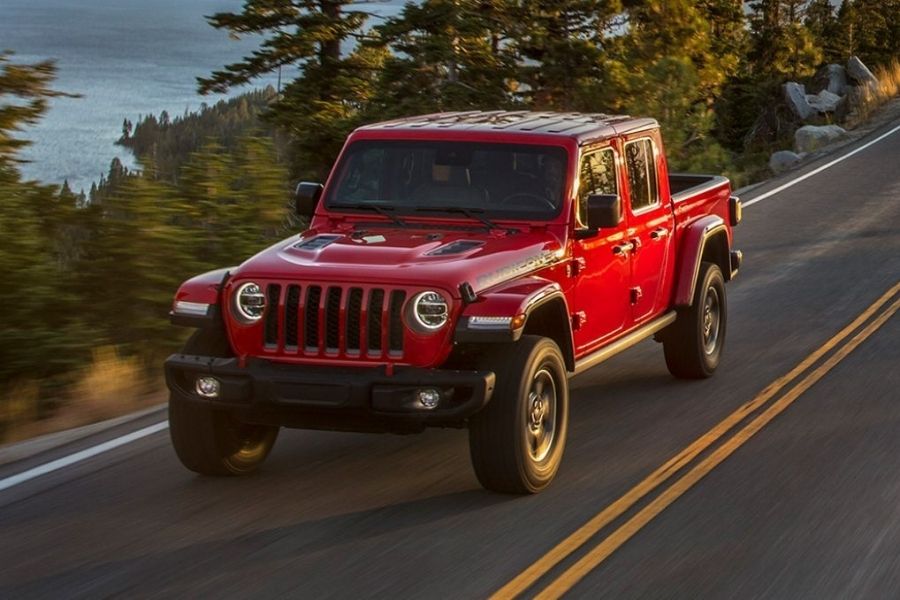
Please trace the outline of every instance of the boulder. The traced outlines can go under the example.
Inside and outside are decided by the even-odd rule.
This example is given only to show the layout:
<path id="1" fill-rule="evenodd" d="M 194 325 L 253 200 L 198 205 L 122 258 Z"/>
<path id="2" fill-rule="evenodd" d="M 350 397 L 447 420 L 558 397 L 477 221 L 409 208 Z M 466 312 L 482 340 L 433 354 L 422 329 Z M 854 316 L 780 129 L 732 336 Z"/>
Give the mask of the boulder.
<path id="1" fill-rule="evenodd" d="M 828 82 L 825 90 L 835 95 L 839 96 L 843 95 L 848 84 L 846 69 L 842 65 L 836 64 L 830 64 L 825 67 Z"/>
<path id="2" fill-rule="evenodd" d="M 822 113 L 833 113 L 836 109 L 841 101 L 841 96 L 833 93 L 827 90 L 822 90 L 818 95 L 807 95 L 806 98 L 809 105 L 814 109 Z"/>
<path id="3" fill-rule="evenodd" d="M 847 133 L 844 129 L 836 125 L 816 126 L 807 125 L 800 128 L 795 132 L 795 148 L 798 153 L 807 153 L 812 152 L 846 137 Z"/>
<path id="4" fill-rule="evenodd" d="M 789 82 L 784 85 L 785 98 L 790 109 L 802 120 L 806 120 L 817 113 L 810 105 L 807 99 L 804 86 L 795 82 Z"/>
<path id="5" fill-rule="evenodd" d="M 853 56 L 848 60 L 847 70 L 847 74 L 860 85 L 867 86 L 877 86 L 879 82 L 877 78 L 874 75 L 858 57 Z"/>
<path id="6" fill-rule="evenodd" d="M 772 154 L 768 163 L 769 167 L 774 173 L 779 174 L 789 170 L 798 164 L 801 160 L 801 156 L 791 151 L 783 150 L 785 151 L 778 151 Z"/>

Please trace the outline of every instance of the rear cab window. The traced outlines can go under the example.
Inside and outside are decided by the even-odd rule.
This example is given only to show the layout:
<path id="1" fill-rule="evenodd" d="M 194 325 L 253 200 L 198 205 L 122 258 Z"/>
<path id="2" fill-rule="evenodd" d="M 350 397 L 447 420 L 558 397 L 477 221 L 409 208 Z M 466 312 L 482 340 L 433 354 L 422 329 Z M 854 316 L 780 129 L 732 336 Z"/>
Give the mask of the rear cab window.
<path id="1" fill-rule="evenodd" d="M 658 184 L 656 155 L 655 146 L 650 138 L 642 138 L 625 143 L 625 156 L 626 170 L 630 194 L 631 208 L 632 213 L 640 213 L 651 209 L 660 203 Z"/>

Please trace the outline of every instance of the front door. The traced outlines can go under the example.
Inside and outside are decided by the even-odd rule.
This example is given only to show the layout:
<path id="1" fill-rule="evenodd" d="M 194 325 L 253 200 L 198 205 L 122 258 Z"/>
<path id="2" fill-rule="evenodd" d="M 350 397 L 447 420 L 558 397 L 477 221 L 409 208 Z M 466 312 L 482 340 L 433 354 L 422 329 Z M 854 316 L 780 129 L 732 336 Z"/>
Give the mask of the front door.
<path id="1" fill-rule="evenodd" d="M 619 194 L 621 185 L 617 167 L 618 153 L 613 146 L 588 150 L 582 156 L 579 169 L 576 218 L 577 222 L 573 253 L 573 276 L 577 277 L 571 310 L 576 353 L 580 355 L 592 351 L 630 326 L 631 310 L 629 295 L 631 272 L 629 252 L 623 250 L 626 241 L 626 219 L 617 228 L 603 229 L 594 235 L 578 240 L 578 231 L 587 231 L 587 197 L 592 194 Z"/>

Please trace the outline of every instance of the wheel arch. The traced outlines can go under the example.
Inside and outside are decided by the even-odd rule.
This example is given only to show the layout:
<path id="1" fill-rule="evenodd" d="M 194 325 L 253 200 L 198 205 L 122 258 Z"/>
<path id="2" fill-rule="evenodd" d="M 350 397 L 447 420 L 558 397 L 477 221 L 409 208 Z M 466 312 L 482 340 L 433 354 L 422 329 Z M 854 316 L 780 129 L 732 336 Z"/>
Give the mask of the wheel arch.
<path id="1" fill-rule="evenodd" d="M 567 300 L 558 283 L 539 277 L 527 277 L 485 294 L 463 311 L 456 328 L 455 339 L 457 344 L 473 345 L 517 342 L 523 335 L 538 335 L 552 339 L 559 347 L 563 355 L 567 370 L 573 371 L 575 367 L 573 340 Z M 521 320 L 522 324 L 517 327 L 505 324 L 494 327 L 475 327 L 470 324 L 469 317 L 498 317 Z"/>
<path id="2" fill-rule="evenodd" d="M 719 266 L 726 282 L 731 280 L 733 274 L 730 247 L 729 231 L 725 222 L 721 217 L 712 215 L 700 219 L 689 227 L 684 235 L 675 294 L 675 305 L 679 307 L 688 307 L 692 305 L 700 267 L 703 262 L 711 262 Z"/>

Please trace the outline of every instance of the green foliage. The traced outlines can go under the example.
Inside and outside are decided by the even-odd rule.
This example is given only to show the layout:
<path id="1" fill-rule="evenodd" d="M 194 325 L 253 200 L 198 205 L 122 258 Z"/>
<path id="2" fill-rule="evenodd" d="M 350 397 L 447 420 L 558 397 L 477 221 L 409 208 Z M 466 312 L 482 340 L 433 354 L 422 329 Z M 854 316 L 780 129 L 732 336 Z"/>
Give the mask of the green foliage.
<path id="1" fill-rule="evenodd" d="M 55 75 L 55 67 L 53 61 L 46 61 L 35 64 L 19 64 L 12 62 L 12 52 L 0 51 L 0 169 L 9 168 L 13 162 L 19 162 L 15 154 L 30 142 L 14 137 L 15 133 L 21 131 L 25 126 L 35 124 L 46 111 L 50 98 L 72 95 L 52 90 L 50 85 Z"/>
<path id="2" fill-rule="evenodd" d="M 51 62 L 34 65 L 13 64 L 8 53 L 0 56 L 0 241 L 0 269 L 8 283 L 0 288 L 0 302 L 3 306 L 3 334 L 0 338 L 0 381 L 7 382 L 28 378 L 47 379 L 71 369 L 92 340 L 84 334 L 75 299 L 70 293 L 68 268 L 74 253 L 70 245 L 78 236 L 72 222 L 78 199 L 69 191 L 57 192 L 56 188 L 22 180 L 16 166 L 18 161 L 17 152 L 27 143 L 12 136 L 26 125 L 36 122 L 46 109 L 48 99 L 62 94 L 49 89 L 55 72 Z"/>
<path id="3" fill-rule="evenodd" d="M 116 143 L 128 148 L 141 160 L 151 161 L 159 179 L 176 182 L 180 167 L 187 162 L 191 154 L 197 151 L 209 140 L 214 140 L 228 151 L 235 149 L 241 138 L 251 132 L 265 133 L 276 138 L 271 126 L 263 123 L 260 116 L 275 98 L 275 89 L 268 87 L 264 89 L 252 91 L 230 99 L 220 101 L 213 106 L 203 105 L 198 112 L 188 112 L 172 120 L 164 110 L 158 117 L 150 114 L 133 125 L 127 118 L 123 124 L 123 134 Z"/>
<path id="4" fill-rule="evenodd" d="M 260 48 L 244 60 L 230 65 L 206 78 L 199 79 L 201 93 L 222 92 L 287 65 L 300 67 L 300 76 L 286 87 L 267 113 L 267 118 L 292 136 L 293 173 L 305 177 L 323 178 L 339 150 L 342 134 L 358 123 L 359 108 L 371 94 L 371 84 L 381 67 L 383 52 L 360 49 L 345 57 L 340 48 L 346 40 L 363 38 L 362 29 L 367 17 L 365 12 L 345 9 L 354 2 L 338 0 L 327 2 L 284 0 L 246 0 L 240 13 L 218 13 L 210 18 L 210 24 L 235 36 L 257 34 L 265 36 Z"/>
<path id="5" fill-rule="evenodd" d="M 374 120 L 410 114 L 444 111 L 501 108 L 511 106 L 511 89 L 515 56 L 509 47 L 507 15 L 504 4 L 467 0 L 426 0 L 420 4 L 408 4 L 400 15 L 387 21 L 376 29 L 377 38 L 370 41 L 368 47 L 390 49 L 389 53 L 382 58 L 383 67 L 377 80 L 372 82 L 375 92 L 364 112 Z"/>
<path id="6" fill-rule="evenodd" d="M 510 7 L 511 36 L 518 55 L 518 80 L 522 85 L 518 95 L 529 106 L 543 110 L 567 110 L 602 111 L 605 107 L 597 100 L 597 93 L 607 83 L 605 53 L 607 45 L 616 43 L 609 35 L 617 23 L 616 17 L 622 12 L 622 3 L 617 1 L 597 2 L 578 0 L 565 2 L 543 2 L 513 3 Z"/>
<path id="7" fill-rule="evenodd" d="M 737 67 L 737 51 L 741 46 L 740 17 L 718 2 L 695 3 L 685 0 L 669 0 L 665 2 L 634 2 L 627 10 L 629 30 L 611 54 L 615 68 L 610 70 L 604 92 L 606 105 L 616 112 L 654 116 L 660 123 L 665 139 L 667 157 L 672 168 L 723 171 L 730 163 L 730 157 L 713 135 L 715 123 L 714 104 L 727 77 L 733 74 Z M 717 30 L 722 37 L 714 41 Z"/>
<path id="8" fill-rule="evenodd" d="M 796 80 L 812 75 L 822 59 L 822 49 L 816 46 L 813 34 L 804 24 L 810 0 L 757 0 L 749 4 L 751 11 L 749 20 L 751 35 L 751 41 L 748 57 L 749 68 L 757 80 L 767 83 L 781 83 L 788 80 Z"/>
<path id="9" fill-rule="evenodd" d="M 836 29 L 838 42 L 837 55 L 845 59 L 851 55 L 857 55 L 870 67 L 887 66 L 894 60 L 900 57 L 900 0 L 845 0 L 839 10 Z"/>

